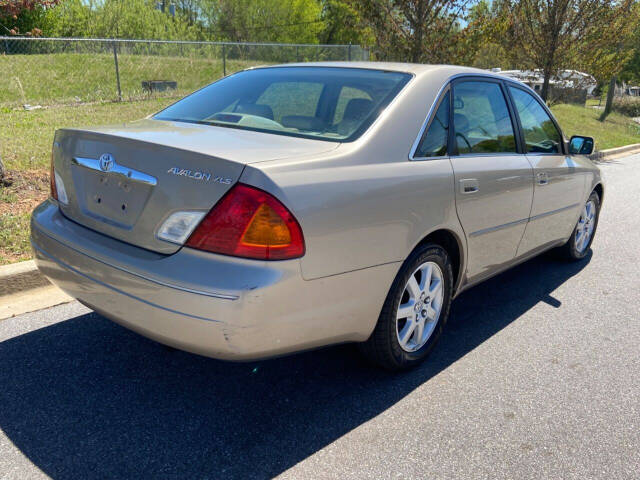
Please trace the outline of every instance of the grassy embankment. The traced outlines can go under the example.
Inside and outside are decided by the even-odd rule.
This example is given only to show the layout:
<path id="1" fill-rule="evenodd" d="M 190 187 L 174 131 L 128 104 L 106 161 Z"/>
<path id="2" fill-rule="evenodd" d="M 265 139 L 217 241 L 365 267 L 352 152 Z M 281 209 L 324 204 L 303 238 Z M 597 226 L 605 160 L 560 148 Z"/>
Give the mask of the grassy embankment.
<path id="1" fill-rule="evenodd" d="M 54 107 L 34 111 L 10 110 L 0 111 L 0 153 L 8 173 L 8 179 L 13 183 L 9 186 L 0 186 L 0 265 L 29 258 L 28 225 L 30 213 L 36 205 L 47 197 L 49 190 L 49 168 L 51 145 L 55 129 L 65 126 L 76 126 L 115 123 L 140 118 L 159 110 L 173 99 L 154 99 L 145 101 Z"/>
<path id="2" fill-rule="evenodd" d="M 640 125 L 629 118 L 615 112 L 610 114 L 604 122 L 597 121 L 602 111 L 597 109 L 565 104 L 559 104 L 551 108 L 564 133 L 568 138 L 576 134 L 591 136 L 595 139 L 596 149 L 602 150 L 636 143 L 640 143 Z"/>
<path id="3" fill-rule="evenodd" d="M 117 99 L 117 88 L 113 55 L 109 54 L 73 54 L 23 55 L 0 55 L 0 107 L 13 107 L 25 104 L 38 105 L 46 105 L 113 100 Z M 223 73 L 223 65 L 219 58 L 204 58 L 200 56 L 169 56 L 119 55 L 118 60 L 122 95 L 124 100 L 145 98 L 141 82 L 147 80 L 172 80 L 177 82 L 177 90 L 167 93 L 177 96 L 190 92 L 221 77 Z M 226 60 L 226 73 L 237 71 L 264 62 L 251 61 Z"/>
<path id="4" fill-rule="evenodd" d="M 48 169 L 53 134 L 56 128 L 115 123 L 138 119 L 161 109 L 179 97 L 221 77 L 224 71 L 220 59 L 197 56 L 159 56 L 119 55 L 119 64 L 123 103 L 111 103 L 117 96 L 113 56 L 109 54 L 74 54 L 0 56 L 0 127 L 0 156 L 8 172 L 9 186 L 0 184 L 0 265 L 29 258 L 28 221 L 31 210 L 49 194 Z M 142 91 L 141 81 L 158 79 L 178 81 L 178 89 L 162 97 L 151 97 Z M 225 65 L 227 73 L 265 62 L 228 60 Z M 42 105 L 42 109 L 27 111 L 20 108 L 23 104 Z"/>

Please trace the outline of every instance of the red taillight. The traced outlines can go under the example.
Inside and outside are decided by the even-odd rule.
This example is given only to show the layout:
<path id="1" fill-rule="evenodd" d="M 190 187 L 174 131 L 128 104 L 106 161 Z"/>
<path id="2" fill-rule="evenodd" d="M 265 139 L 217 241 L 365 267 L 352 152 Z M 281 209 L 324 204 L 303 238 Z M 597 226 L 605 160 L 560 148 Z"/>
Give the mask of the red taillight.
<path id="1" fill-rule="evenodd" d="M 50 189 L 51 197 L 57 200 L 58 200 L 58 195 L 56 185 L 55 176 L 54 163 L 53 152 L 51 156 L 50 177 Z"/>
<path id="2" fill-rule="evenodd" d="M 266 260 L 280 260 L 301 257 L 305 251 L 303 235 L 299 224 L 290 211 L 272 195 L 257 188 L 242 184 L 236 184 L 206 216 L 191 235 L 185 245 L 197 249 L 234 256 Z"/>

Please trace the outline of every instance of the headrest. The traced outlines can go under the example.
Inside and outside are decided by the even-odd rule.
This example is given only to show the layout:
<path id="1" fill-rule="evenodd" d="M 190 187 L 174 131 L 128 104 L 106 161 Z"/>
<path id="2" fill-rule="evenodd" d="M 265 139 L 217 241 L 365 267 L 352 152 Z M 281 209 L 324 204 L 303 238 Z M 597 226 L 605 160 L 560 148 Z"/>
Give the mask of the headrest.
<path id="1" fill-rule="evenodd" d="M 274 116 L 272 108 L 268 105 L 247 103 L 238 103 L 233 111 L 245 114 L 258 116 L 273 120 Z"/>
<path id="2" fill-rule="evenodd" d="M 362 120 L 370 114 L 373 107 L 373 103 L 371 100 L 360 98 L 355 98 L 357 99 L 352 99 L 348 102 L 343 115 L 343 120 Z"/>

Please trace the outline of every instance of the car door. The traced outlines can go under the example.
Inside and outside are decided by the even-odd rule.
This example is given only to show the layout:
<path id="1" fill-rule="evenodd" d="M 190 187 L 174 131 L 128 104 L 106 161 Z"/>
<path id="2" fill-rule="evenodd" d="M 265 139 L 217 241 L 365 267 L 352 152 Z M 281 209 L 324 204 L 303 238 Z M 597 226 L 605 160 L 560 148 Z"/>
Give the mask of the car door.
<path id="1" fill-rule="evenodd" d="M 454 171 L 457 214 L 465 232 L 468 248 L 467 277 L 470 282 L 480 280 L 505 267 L 514 259 L 529 217 L 533 195 L 533 170 L 525 155 L 519 153 L 519 142 L 516 126 L 503 82 L 497 79 L 464 77 L 452 83 L 452 130 L 450 134 L 451 155 L 450 160 Z"/>
<path id="2" fill-rule="evenodd" d="M 534 170 L 534 195 L 530 218 L 518 251 L 518 256 L 526 255 L 538 249 L 543 249 L 569 236 L 577 219 L 584 195 L 585 183 L 585 173 L 580 171 L 572 158 L 564 153 L 564 147 L 561 133 L 551 115 L 536 96 L 519 86 L 509 85 L 508 90 L 513 101 L 522 134 L 522 142 L 527 156 Z"/>

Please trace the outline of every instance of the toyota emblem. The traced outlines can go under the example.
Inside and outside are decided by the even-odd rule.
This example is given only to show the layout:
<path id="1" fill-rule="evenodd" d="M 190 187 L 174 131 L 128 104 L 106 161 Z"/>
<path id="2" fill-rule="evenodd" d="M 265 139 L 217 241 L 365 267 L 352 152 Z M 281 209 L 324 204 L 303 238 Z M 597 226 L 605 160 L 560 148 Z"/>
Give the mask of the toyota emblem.
<path id="1" fill-rule="evenodd" d="M 99 163 L 100 169 L 105 172 L 110 171 L 113 167 L 115 163 L 115 161 L 112 155 L 108 153 L 105 153 L 100 156 Z"/>

